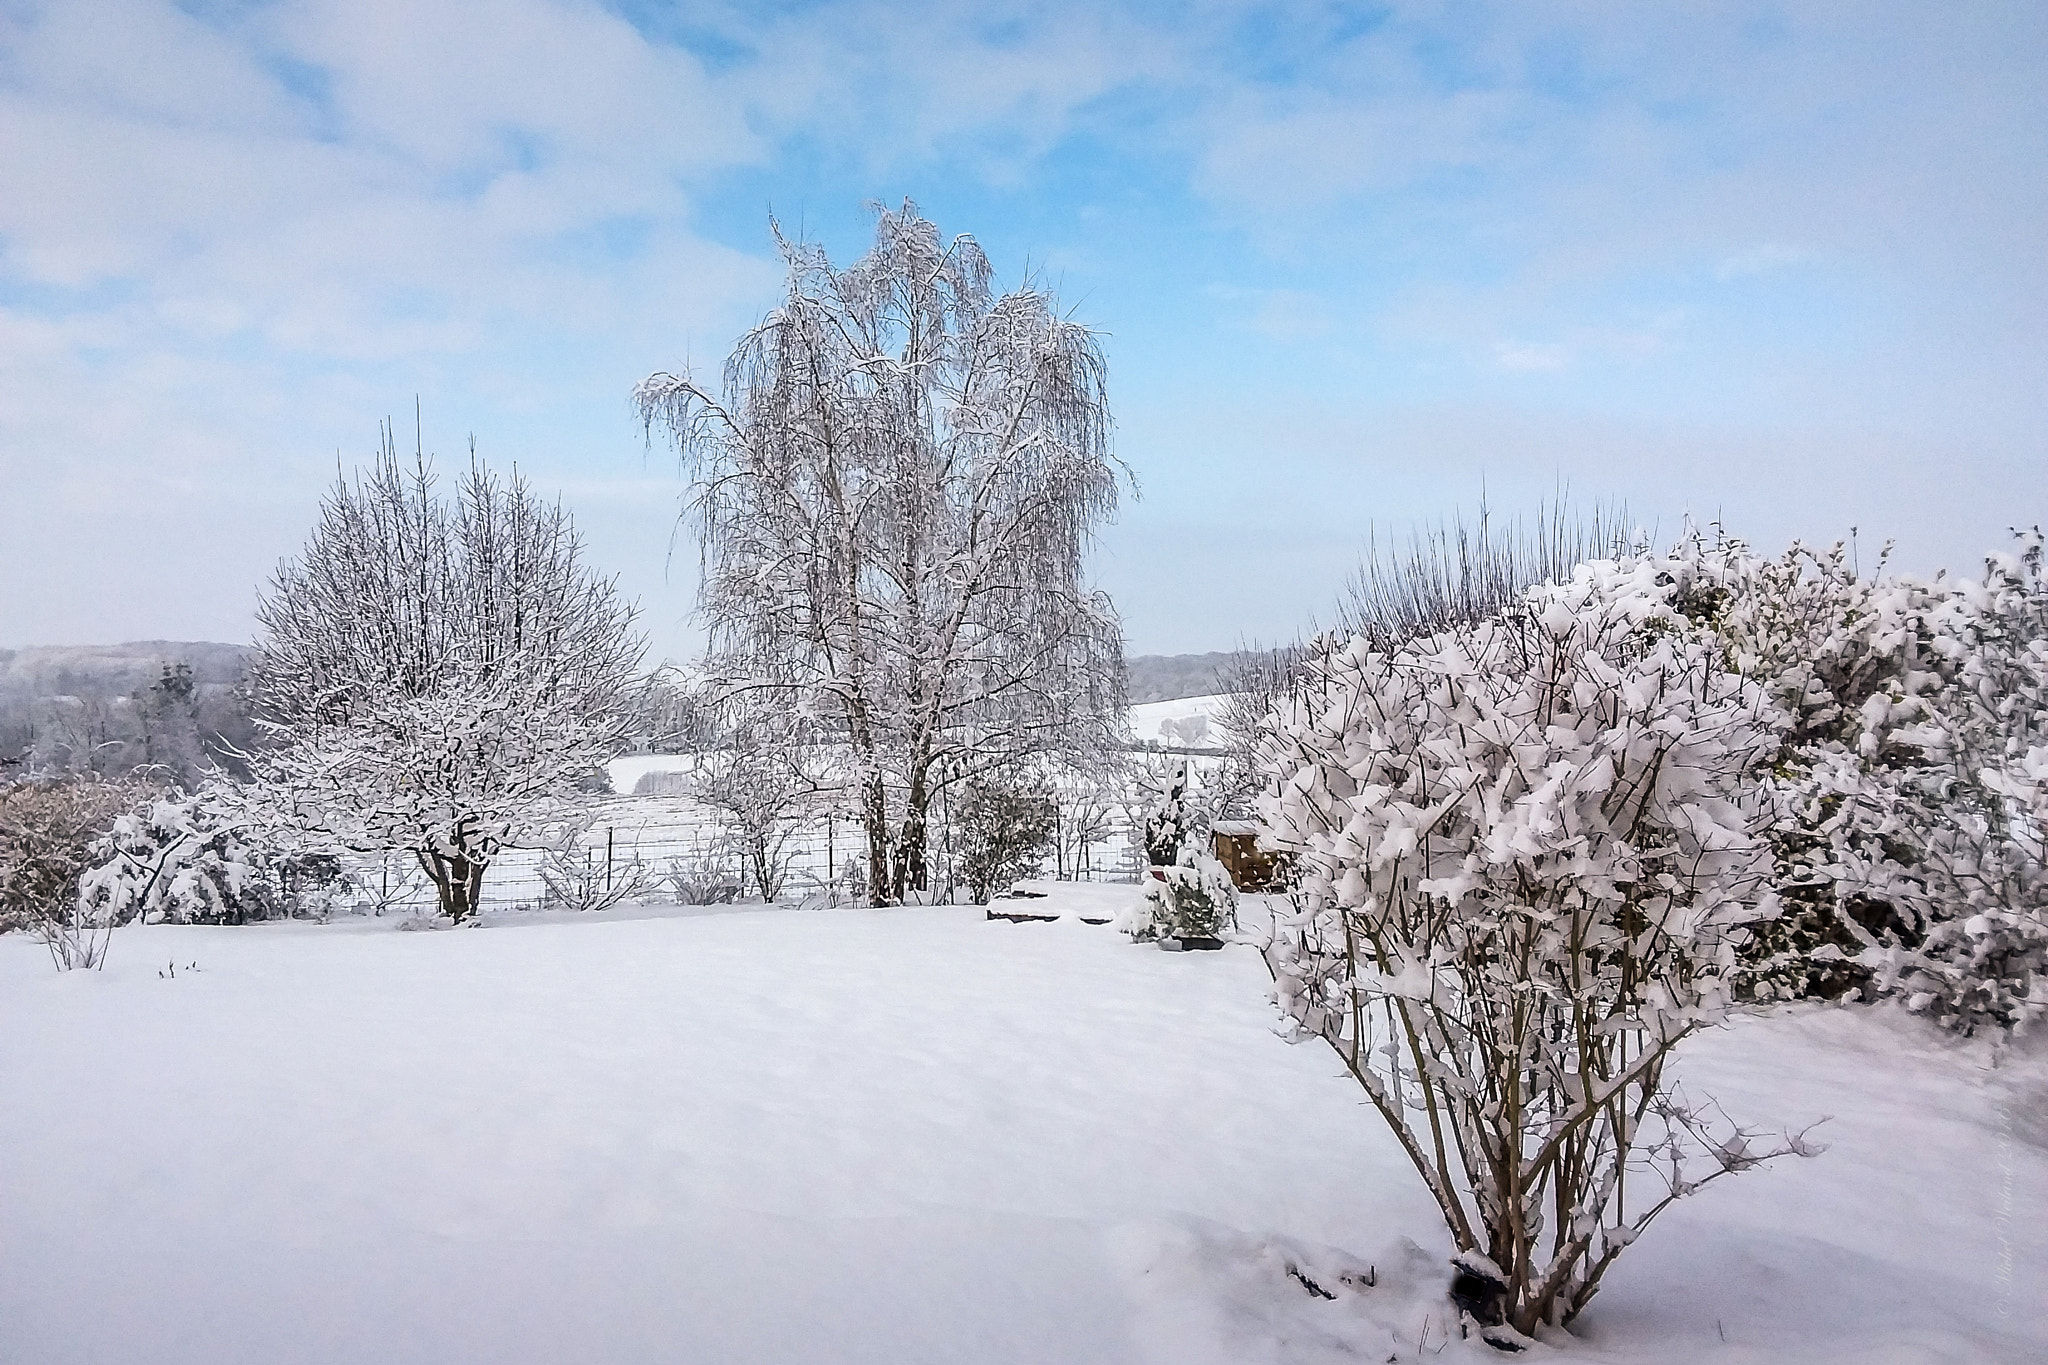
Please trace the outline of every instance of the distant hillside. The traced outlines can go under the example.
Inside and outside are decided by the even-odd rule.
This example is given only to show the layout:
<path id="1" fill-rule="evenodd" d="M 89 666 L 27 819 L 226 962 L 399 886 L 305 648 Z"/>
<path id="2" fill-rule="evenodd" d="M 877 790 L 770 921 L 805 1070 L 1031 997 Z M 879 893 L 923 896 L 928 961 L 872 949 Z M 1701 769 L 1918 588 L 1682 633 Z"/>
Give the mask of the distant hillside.
<path id="1" fill-rule="evenodd" d="M 1130 657 L 1126 660 L 1129 701 L 1134 705 L 1214 694 L 1218 689 L 1216 673 L 1231 656 L 1227 651 L 1166 656 L 1151 655 Z"/>
<path id="2" fill-rule="evenodd" d="M 157 681 L 164 663 L 189 663 L 197 684 L 232 684 L 240 680 L 249 651 L 247 646 L 216 642 L 142 641 L 107 646 L 34 646 L 16 650 L 0 649 L 0 695 L 35 697 L 68 696 L 124 697 Z M 1217 691 L 1216 672 L 1231 656 L 1227 651 L 1196 654 L 1134 656 L 1127 659 L 1129 699 L 1133 705 L 1213 694 Z"/>
<path id="3" fill-rule="evenodd" d="M 213 642 L 141 641 L 108 646 L 34 646 L 16 650 L 0 650 L 0 694 L 41 698 L 57 696 L 103 697 L 126 696 L 157 681 L 165 663 L 188 663 L 196 683 L 230 685 L 240 680 L 249 651 L 246 646 Z"/>

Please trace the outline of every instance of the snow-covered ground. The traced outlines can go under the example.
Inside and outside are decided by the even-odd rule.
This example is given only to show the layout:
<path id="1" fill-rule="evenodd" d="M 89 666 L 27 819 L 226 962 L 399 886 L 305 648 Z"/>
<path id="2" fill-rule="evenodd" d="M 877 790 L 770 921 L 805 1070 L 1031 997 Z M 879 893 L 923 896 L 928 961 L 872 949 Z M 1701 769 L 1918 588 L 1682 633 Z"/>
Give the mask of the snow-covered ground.
<path id="1" fill-rule="evenodd" d="M 107 970 L 57 975 L 32 941 L 0 938 L 0 1359 L 9 1362 L 264 1362 L 1175 1362 L 1500 1360 L 1477 1342 L 1444 1341 L 1446 1239 L 1413 1173 L 1326 1050 L 1280 1041 L 1254 950 L 1165 954 L 1082 922 L 990 923 L 974 908 L 699 914 L 649 907 L 601 917 L 499 916 L 479 930 L 398 932 L 390 921 L 119 930 Z M 1898 1015 L 1810 1010 L 1741 1022 L 1696 1042 L 1686 1076 L 1744 1120 L 1797 1125 L 1829 1113 L 1827 1154 L 1726 1180 L 1674 1208 L 1619 1265 L 1564 1359 L 1612 1362 L 2018 1362 L 2047 1360 L 2048 1059 L 2032 1049 L 2000 1067 Z"/>
<path id="2" fill-rule="evenodd" d="M 1170 747 L 1213 747 L 1220 741 L 1215 729 L 1215 718 L 1226 698 L 1220 694 L 1133 705 L 1129 709 L 1129 722 L 1133 738 L 1143 742 L 1160 742 Z"/>

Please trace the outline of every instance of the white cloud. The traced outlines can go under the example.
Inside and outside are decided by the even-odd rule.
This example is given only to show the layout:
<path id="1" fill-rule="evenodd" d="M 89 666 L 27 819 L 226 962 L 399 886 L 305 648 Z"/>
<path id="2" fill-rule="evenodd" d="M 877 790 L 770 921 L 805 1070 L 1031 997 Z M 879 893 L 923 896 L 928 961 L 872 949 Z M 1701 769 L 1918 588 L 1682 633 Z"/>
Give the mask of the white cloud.
<path id="1" fill-rule="evenodd" d="M 1574 356 L 1570 348 L 1555 344 L 1537 344 L 1505 341 L 1496 344 L 1494 349 L 1499 365 L 1505 370 L 1531 372 L 1553 372 L 1563 370 L 1572 363 Z"/>
<path id="2" fill-rule="evenodd" d="M 1555 405 L 1522 442 L 1505 421 L 1486 436 L 1533 464 L 1566 457 L 1582 478 L 1637 479 L 1627 439 L 1574 443 L 1618 412 L 1656 432 L 1656 459 L 1711 459 L 1681 427 L 1738 415 L 1759 450 L 1775 428 L 1840 483 L 1836 505 L 1875 506 L 1865 469 L 1842 452 L 1883 430 L 1903 489 L 1912 441 L 1957 463 L 1956 488 L 2033 477 L 2048 373 L 2048 116 L 2037 73 L 2048 52 L 2048 10 L 1987 6 L 1636 7 L 1322 3 L 1198 3 L 1167 15 L 1095 5 L 847 0 L 785 11 L 716 1 L 658 14 L 727 50 L 713 61 L 593 0 L 282 0 L 192 13 L 169 0 L 0 1 L 0 483 L 10 502 L 0 575 L 37 591 L 0 596 L 0 640 L 243 630 L 253 577 L 295 543 L 337 452 L 367 449 L 374 420 L 420 394 L 444 452 L 475 427 L 494 457 L 516 457 L 589 501 L 650 605 L 674 599 L 661 574 L 670 511 L 626 416 L 625 389 L 648 369 L 715 356 L 775 289 L 775 263 L 708 239 L 704 213 L 740 185 L 809 188 L 787 166 L 819 162 L 885 196 L 942 168 L 1002 203 L 1073 193 L 1115 210 L 1032 250 L 1099 288 L 1115 262 L 1186 250 L 1198 263 L 1111 285 L 1120 379 L 1228 384 L 1245 411 L 1227 447 L 1201 432 L 1162 443 L 1147 517 L 1264 496 L 1232 471 L 1251 449 L 1268 484 L 1303 394 L 1372 414 L 1397 390 L 1451 426 L 1505 394 L 1541 390 Z M 1177 326 L 1187 292 L 1214 304 L 1224 341 Z M 1159 426 L 1134 413 L 1125 450 L 1142 458 Z M 1418 469 L 1443 453 L 1411 431 L 1402 447 Z M 1899 494 L 1891 521 L 1913 520 L 1925 496 Z M 1459 499 L 1425 479 L 1415 498 Z M 1271 383 L 1240 372 L 1263 355 Z"/>

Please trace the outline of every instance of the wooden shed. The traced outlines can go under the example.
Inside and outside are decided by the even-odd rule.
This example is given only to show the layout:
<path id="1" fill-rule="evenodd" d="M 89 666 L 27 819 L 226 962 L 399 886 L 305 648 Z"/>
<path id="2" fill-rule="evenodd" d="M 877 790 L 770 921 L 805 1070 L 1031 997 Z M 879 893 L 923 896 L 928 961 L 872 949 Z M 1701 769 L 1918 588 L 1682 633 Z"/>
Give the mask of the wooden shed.
<path id="1" fill-rule="evenodd" d="M 1281 889 L 1282 859 L 1278 853 L 1259 844 L 1261 826 L 1252 821 L 1215 821 L 1211 826 L 1213 852 L 1240 891 L 1257 893 Z"/>

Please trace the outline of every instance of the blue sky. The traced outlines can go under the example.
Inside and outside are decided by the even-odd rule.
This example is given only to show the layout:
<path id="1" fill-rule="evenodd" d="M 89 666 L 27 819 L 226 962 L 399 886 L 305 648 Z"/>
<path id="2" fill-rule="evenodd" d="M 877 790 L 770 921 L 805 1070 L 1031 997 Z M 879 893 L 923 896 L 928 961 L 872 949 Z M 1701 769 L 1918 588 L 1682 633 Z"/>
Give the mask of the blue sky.
<path id="1" fill-rule="evenodd" d="M 945 231 L 976 234 L 1006 281 L 1034 268 L 1105 338 L 1122 453 L 1141 487 L 1095 561 L 1140 653 L 1285 637 L 1327 609 L 1365 539 L 1464 511 L 1527 512 L 1562 487 L 1669 532 L 1692 513 L 1774 548 L 1795 537 L 1895 539 L 1908 568 L 1968 567 L 2012 525 L 2048 517 L 2048 6 L 1960 4 L 605 5 L 568 0 L 0 3 L 0 644 L 248 637 L 257 584 L 305 536 L 322 483 L 372 450 L 378 420 L 422 406 L 429 449 L 517 464 L 572 505 L 599 561 L 640 601 L 658 653 L 687 653 L 694 549 L 670 542 L 680 485 L 671 455 L 643 447 L 626 396 L 641 375 L 687 362 L 709 367 L 776 296 L 768 212 L 850 260 L 864 245 L 867 200 L 914 198 Z"/>

